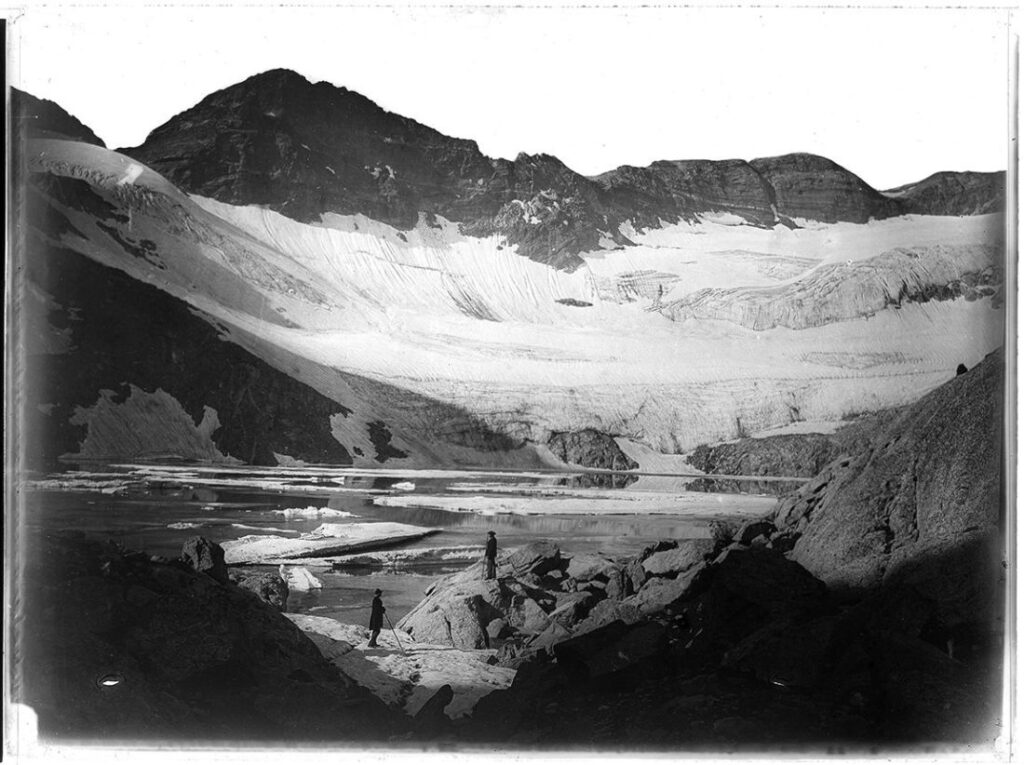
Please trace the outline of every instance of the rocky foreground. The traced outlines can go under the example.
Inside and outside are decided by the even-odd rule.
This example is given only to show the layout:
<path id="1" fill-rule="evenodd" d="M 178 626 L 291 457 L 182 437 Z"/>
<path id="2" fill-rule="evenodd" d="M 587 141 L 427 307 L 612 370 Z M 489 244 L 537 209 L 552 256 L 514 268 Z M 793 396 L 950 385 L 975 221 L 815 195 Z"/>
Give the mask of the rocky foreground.
<path id="1" fill-rule="evenodd" d="M 588 746 L 691 750 L 791 745 L 868 747 L 918 744 L 987 745 L 1000 734 L 1005 582 L 1001 446 L 1002 358 L 997 354 L 892 417 L 794 493 L 781 499 L 770 517 L 735 526 L 715 522 L 707 539 L 663 540 L 630 559 L 565 554 L 553 541 L 502 552 L 496 580 L 484 580 L 479 563 L 434 582 L 423 601 L 397 624 L 403 641 L 373 653 L 360 646 L 366 630 L 310 617 L 282 614 L 286 593 L 278 576 L 225 567 L 222 549 L 195 537 L 175 562 L 72 536 L 51 537 L 29 552 L 25 592 L 32 596 L 16 646 L 16 697 L 36 709 L 44 736 L 223 739 L 235 737 L 358 742 L 496 744 L 518 747 Z"/>
<path id="2" fill-rule="evenodd" d="M 495 581 L 486 581 L 473 569 L 440 580 L 400 625 L 414 636 L 472 648 L 503 640 L 498 663 L 519 669 L 509 691 L 491 693 L 450 734 L 458 740 L 514 742 L 523 745 L 620 745 L 661 748 L 824 744 L 984 743 L 999 733 L 1005 565 L 1001 488 L 1002 358 L 994 353 L 977 367 L 889 418 L 871 438 L 850 440 L 859 446 L 833 460 L 818 476 L 781 501 L 771 517 L 733 529 L 717 524 L 712 540 L 664 541 L 629 560 L 563 555 L 555 544 L 537 544 L 506 554 Z"/>
<path id="3" fill-rule="evenodd" d="M 180 560 L 168 560 L 70 534 L 43 539 L 29 553 L 21 591 L 25 594 L 24 621 L 15 632 L 15 699 L 34 708 L 39 718 L 40 736 L 50 740 L 219 741 L 302 741 L 375 742 L 403 733 L 406 720 L 331 664 L 316 647 L 274 604 L 282 605 L 288 592 L 278 577 L 244 572 L 228 573 L 220 548 L 199 537 L 188 542 Z"/>

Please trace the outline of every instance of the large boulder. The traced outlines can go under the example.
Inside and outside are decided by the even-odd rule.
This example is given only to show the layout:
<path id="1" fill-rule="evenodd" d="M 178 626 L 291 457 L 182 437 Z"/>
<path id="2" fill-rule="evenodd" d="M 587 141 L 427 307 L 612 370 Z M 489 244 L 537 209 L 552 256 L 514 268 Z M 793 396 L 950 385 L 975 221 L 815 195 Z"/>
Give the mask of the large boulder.
<path id="1" fill-rule="evenodd" d="M 204 573 L 221 582 L 228 582 L 228 573 L 225 561 L 225 553 L 221 546 L 201 536 L 188 538 L 183 545 L 181 558 L 198 572 Z"/>
<path id="2" fill-rule="evenodd" d="M 583 582 L 598 578 L 606 580 L 622 567 L 607 558 L 597 555 L 584 553 L 574 555 L 569 558 L 566 570 L 567 576 L 579 582 Z"/>
<path id="3" fill-rule="evenodd" d="M 498 580 L 476 580 L 436 589 L 408 613 L 396 626 L 412 635 L 417 641 L 452 646 L 462 649 L 484 648 L 490 645 L 486 629 L 488 624 L 507 615 L 499 605 L 511 603 L 512 593 Z"/>
<path id="4" fill-rule="evenodd" d="M 556 601 L 549 593 L 530 587 L 515 579 L 496 579 L 490 580 L 466 577 L 461 573 L 444 578 L 430 588 L 426 598 L 410 611 L 396 626 L 406 631 L 418 641 L 452 646 L 464 649 L 489 647 L 488 625 L 499 619 L 503 620 L 513 629 L 521 632 L 532 633 L 543 631 L 549 624 L 548 612 L 554 608 Z"/>
<path id="5" fill-rule="evenodd" d="M 573 628 L 573 635 L 583 635 L 603 627 L 613 622 L 620 621 L 626 624 L 631 624 L 639 621 L 642 617 L 640 609 L 636 603 L 625 601 L 617 601 L 608 599 L 600 602 L 592 608 L 588 615 Z"/>
<path id="6" fill-rule="evenodd" d="M 243 569 L 229 569 L 230 580 L 240 588 L 255 595 L 258 599 L 282 612 L 286 609 L 289 589 L 286 583 L 277 573 L 273 573 Z"/>
<path id="7" fill-rule="evenodd" d="M 653 615 L 672 610 L 673 605 L 684 599 L 689 595 L 706 571 L 707 566 L 702 562 L 693 566 L 675 578 L 654 577 L 648 580 L 636 594 L 625 599 L 622 604 L 629 606 L 635 606 L 642 615 Z"/>
<path id="8" fill-rule="evenodd" d="M 897 580 L 912 580 L 917 591 L 945 604 L 943 620 L 948 624 L 992 618 L 998 610 L 1001 553 L 1003 362 L 999 351 L 968 372 L 958 376 L 899 413 L 864 450 L 836 462 L 794 494 L 780 501 L 775 516 L 776 525 L 803 532 L 789 556 L 835 590 L 857 594 Z M 993 557 L 971 551 L 986 548 Z"/>
<path id="9" fill-rule="evenodd" d="M 641 564 L 645 572 L 650 575 L 659 577 L 679 575 L 702 563 L 715 552 L 715 542 L 710 539 L 695 539 L 682 542 L 679 547 L 658 552 L 643 560 Z"/>
<path id="10" fill-rule="evenodd" d="M 548 540 L 539 540 L 528 544 L 511 552 L 498 568 L 499 575 L 521 577 L 531 574 L 542 576 L 557 569 L 563 569 L 568 564 L 561 556 L 561 552 L 557 544 Z"/>

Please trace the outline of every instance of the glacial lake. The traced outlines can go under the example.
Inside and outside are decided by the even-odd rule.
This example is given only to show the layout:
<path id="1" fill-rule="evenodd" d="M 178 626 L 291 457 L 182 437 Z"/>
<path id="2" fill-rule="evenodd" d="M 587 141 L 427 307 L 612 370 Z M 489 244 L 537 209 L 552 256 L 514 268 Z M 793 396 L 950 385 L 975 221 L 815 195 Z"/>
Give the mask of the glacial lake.
<path id="1" fill-rule="evenodd" d="M 250 534 L 297 538 L 326 523 L 363 528 L 385 522 L 435 530 L 430 535 L 328 560 L 294 560 L 321 581 L 323 588 L 290 592 L 287 610 L 330 617 L 347 623 L 366 624 L 373 589 L 380 588 L 392 622 L 396 622 L 422 598 L 424 589 L 439 576 L 474 564 L 481 557 L 487 532 L 495 531 L 501 548 L 514 548 L 542 538 L 554 541 L 567 553 L 600 553 L 615 557 L 634 554 L 658 540 L 707 537 L 711 520 L 756 518 L 770 512 L 778 495 L 799 486 L 805 479 L 782 480 L 761 478 L 469 470 L 363 470 L 325 467 L 271 468 L 147 465 L 91 465 L 22 482 L 18 520 L 19 550 L 29 556 L 39 536 L 62 531 L 80 531 L 93 538 L 113 540 L 128 548 L 175 559 L 186 539 L 198 534 L 221 544 Z M 278 571 L 278 562 L 255 569 Z M 375 553 L 384 559 L 365 565 Z"/>

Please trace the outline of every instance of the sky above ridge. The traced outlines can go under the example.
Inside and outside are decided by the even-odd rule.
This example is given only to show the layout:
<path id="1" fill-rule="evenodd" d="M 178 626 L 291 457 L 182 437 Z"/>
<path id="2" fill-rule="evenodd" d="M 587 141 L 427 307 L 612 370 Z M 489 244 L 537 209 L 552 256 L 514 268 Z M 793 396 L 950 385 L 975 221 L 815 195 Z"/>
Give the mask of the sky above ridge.
<path id="1" fill-rule="evenodd" d="M 1008 11 L 994 9 L 651 7 L 372 6 L 184 5 L 162 7 L 39 5 L 28 8 L 14 24 L 10 73 L 14 85 L 61 104 L 114 148 L 141 144 L 149 131 L 210 93 L 268 69 L 282 67 L 358 91 L 388 109 L 455 136 L 476 140 L 489 156 L 512 158 L 520 152 L 554 154 L 575 170 L 590 176 L 624 164 L 645 165 L 659 159 L 745 159 L 801 151 L 826 155 L 881 189 L 915 181 L 939 170 L 998 170 L 1007 168 Z"/>

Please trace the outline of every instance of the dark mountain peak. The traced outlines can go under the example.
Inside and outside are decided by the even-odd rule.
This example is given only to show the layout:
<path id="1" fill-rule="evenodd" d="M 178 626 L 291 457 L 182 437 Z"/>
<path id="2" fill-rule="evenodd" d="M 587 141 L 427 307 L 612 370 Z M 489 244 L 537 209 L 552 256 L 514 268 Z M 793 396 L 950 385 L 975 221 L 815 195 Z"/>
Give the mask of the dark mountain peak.
<path id="1" fill-rule="evenodd" d="M 826 158 L 810 154 L 793 154 L 754 160 L 680 160 L 656 162 L 646 168 L 622 167 L 594 178 L 585 178 L 548 153 L 521 153 L 512 161 L 487 158 L 473 141 L 450 137 L 418 122 L 388 111 L 359 93 L 325 82 L 312 82 L 290 69 L 272 69 L 212 94 L 153 131 L 142 146 L 122 151 L 160 172 L 184 190 L 234 204 L 259 204 L 303 222 L 319 220 L 322 213 L 362 214 L 400 228 L 416 226 L 420 213 L 439 215 L 461 224 L 467 235 L 501 234 L 525 256 L 564 269 L 581 265 L 580 253 L 598 246 L 600 232 L 615 232 L 627 221 L 638 230 L 681 220 L 694 220 L 705 211 L 734 212 L 755 225 L 773 226 L 791 217 L 859 222 L 904 212 L 901 202 L 878 193 L 856 176 Z"/>
<path id="2" fill-rule="evenodd" d="M 273 84 L 282 83 L 295 86 L 302 85 L 312 85 L 311 81 L 307 78 L 291 69 L 283 68 L 274 68 L 251 76 L 239 84 L 257 85 L 267 83 Z"/>
<path id="3" fill-rule="evenodd" d="M 104 147 L 105 143 L 87 126 L 53 101 L 39 98 L 30 93 L 11 87 L 11 126 L 13 134 L 33 138 L 66 138 Z"/>

